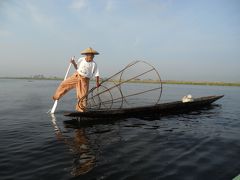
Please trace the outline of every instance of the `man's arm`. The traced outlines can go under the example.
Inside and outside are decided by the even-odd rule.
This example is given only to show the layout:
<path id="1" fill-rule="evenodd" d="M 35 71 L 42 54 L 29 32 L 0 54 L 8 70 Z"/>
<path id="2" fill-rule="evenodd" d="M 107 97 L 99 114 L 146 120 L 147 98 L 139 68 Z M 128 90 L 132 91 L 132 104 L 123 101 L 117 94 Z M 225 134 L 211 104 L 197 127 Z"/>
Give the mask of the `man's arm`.
<path id="1" fill-rule="evenodd" d="M 78 68 L 76 63 L 74 59 L 72 58 L 70 62 L 71 62 L 76 70 L 78 69 L 76 68 Z"/>
<path id="2" fill-rule="evenodd" d="M 99 76 L 96 76 L 96 87 L 98 88 L 100 85 L 99 80 Z"/>

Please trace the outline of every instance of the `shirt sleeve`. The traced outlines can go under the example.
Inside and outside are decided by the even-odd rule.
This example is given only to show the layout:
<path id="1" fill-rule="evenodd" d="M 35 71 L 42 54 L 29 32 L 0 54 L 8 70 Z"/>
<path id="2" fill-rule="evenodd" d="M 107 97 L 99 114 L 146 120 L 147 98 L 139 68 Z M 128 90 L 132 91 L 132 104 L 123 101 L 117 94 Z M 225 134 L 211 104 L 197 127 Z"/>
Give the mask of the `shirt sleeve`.
<path id="1" fill-rule="evenodd" d="M 99 70 L 97 64 L 95 62 L 94 74 L 95 72 L 95 77 L 100 76 Z"/>

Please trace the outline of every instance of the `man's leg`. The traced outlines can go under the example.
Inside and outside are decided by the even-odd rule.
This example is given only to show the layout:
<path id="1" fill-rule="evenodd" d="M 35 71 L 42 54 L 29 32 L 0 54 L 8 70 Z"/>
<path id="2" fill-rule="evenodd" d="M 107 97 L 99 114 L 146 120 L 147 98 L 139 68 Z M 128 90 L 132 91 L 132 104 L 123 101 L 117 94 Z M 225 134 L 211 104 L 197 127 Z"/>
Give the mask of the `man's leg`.
<path id="1" fill-rule="evenodd" d="M 78 75 L 79 74 L 75 73 L 74 74 L 62 82 L 57 89 L 53 97 L 54 100 L 58 100 L 65 94 L 70 90 L 76 87 L 76 85 L 78 81 Z"/>
<path id="2" fill-rule="evenodd" d="M 89 78 L 87 78 L 79 76 L 80 80 L 78 82 L 76 86 L 77 96 L 78 101 L 76 105 L 76 110 L 82 112 L 86 110 L 87 104 L 87 95 L 89 87 Z"/>

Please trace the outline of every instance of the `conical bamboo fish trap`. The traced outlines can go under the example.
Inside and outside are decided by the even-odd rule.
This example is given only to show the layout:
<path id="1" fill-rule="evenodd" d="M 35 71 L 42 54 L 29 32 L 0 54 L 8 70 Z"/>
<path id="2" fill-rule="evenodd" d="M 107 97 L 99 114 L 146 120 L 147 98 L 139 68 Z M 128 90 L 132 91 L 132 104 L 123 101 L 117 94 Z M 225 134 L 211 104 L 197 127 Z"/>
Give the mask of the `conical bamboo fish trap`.
<path id="1" fill-rule="evenodd" d="M 162 84 L 160 76 L 157 70 L 153 66 L 148 63 L 144 61 L 134 61 L 118 72 L 110 77 L 106 79 L 101 82 L 101 86 L 98 88 L 92 88 L 89 92 L 87 96 L 88 100 L 87 99 L 88 105 L 88 110 L 94 110 L 119 109 L 133 107 L 140 107 L 142 106 L 158 104 L 160 100 L 162 92 Z"/>

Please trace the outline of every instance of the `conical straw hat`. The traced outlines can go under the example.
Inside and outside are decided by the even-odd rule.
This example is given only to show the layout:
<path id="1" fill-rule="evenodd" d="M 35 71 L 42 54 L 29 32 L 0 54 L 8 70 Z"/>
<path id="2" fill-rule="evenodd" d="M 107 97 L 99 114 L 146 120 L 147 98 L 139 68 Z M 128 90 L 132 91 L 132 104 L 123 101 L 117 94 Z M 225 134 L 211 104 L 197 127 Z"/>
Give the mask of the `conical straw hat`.
<path id="1" fill-rule="evenodd" d="M 90 47 L 88 48 L 84 49 L 86 50 L 81 51 L 82 56 L 83 55 L 90 54 L 98 55 L 99 53 L 95 50 Z"/>

